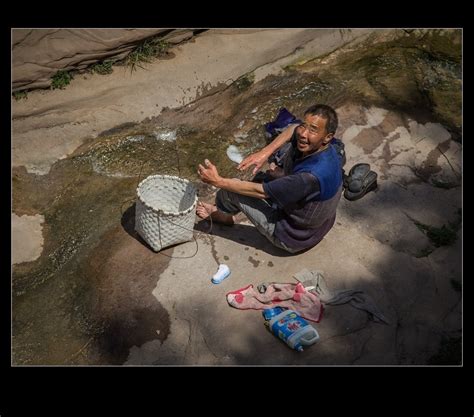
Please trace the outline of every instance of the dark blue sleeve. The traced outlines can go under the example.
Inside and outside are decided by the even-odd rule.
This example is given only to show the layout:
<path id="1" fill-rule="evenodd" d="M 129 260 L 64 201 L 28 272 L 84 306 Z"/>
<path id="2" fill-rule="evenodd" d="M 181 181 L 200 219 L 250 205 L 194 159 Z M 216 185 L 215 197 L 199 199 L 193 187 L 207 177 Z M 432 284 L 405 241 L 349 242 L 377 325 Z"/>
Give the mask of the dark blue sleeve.
<path id="1" fill-rule="evenodd" d="M 279 208 L 284 209 L 294 205 L 303 200 L 308 201 L 318 196 L 320 192 L 320 187 L 319 182 L 316 177 L 309 173 L 300 173 L 290 175 L 262 184 L 265 192 Z"/>

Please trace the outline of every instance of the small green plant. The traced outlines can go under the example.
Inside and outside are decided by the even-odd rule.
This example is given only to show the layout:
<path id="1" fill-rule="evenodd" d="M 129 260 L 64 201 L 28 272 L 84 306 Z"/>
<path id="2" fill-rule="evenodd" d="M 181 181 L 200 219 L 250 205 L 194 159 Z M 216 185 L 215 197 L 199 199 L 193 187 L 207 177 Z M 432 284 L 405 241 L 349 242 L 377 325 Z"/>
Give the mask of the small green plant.
<path id="1" fill-rule="evenodd" d="M 165 55 L 170 47 L 169 43 L 159 38 L 155 37 L 150 39 L 145 40 L 144 42 L 132 51 L 125 59 L 125 64 L 130 66 L 132 73 L 137 67 L 144 68 L 141 64 L 146 63 L 150 63 L 153 58 L 159 57 Z"/>
<path id="2" fill-rule="evenodd" d="M 24 91 L 19 91 L 15 92 L 12 94 L 15 100 L 28 99 L 27 90 L 22 90 Z"/>
<path id="3" fill-rule="evenodd" d="M 414 223 L 417 228 L 427 236 L 435 247 L 446 246 L 453 244 L 457 238 L 457 233 L 461 226 L 462 222 L 462 209 L 458 207 L 456 214 L 456 218 L 451 222 L 446 225 L 439 227 L 430 226 L 417 221 L 412 218 L 410 218 Z M 427 256 L 433 251 L 429 248 L 425 248 L 416 256 L 417 258 Z"/>
<path id="4" fill-rule="evenodd" d="M 73 78 L 73 76 L 71 72 L 63 70 L 59 70 L 52 78 L 52 82 L 51 87 L 53 89 L 64 89 L 66 85 L 68 85 Z"/>
<path id="5" fill-rule="evenodd" d="M 457 237 L 456 230 L 452 230 L 451 225 L 444 225 L 440 228 L 423 224 L 419 222 L 415 221 L 415 225 L 424 233 L 425 233 L 434 245 L 435 247 L 446 246 L 450 245 L 455 242 Z"/>
<path id="6" fill-rule="evenodd" d="M 93 73 L 97 73 L 102 75 L 109 74 L 113 72 L 113 70 L 112 66 L 114 62 L 111 60 L 104 60 L 106 61 L 99 62 L 91 66 L 90 71 Z"/>
<path id="7" fill-rule="evenodd" d="M 255 78 L 255 74 L 254 73 L 250 73 L 242 76 L 235 81 L 235 85 L 237 89 L 241 92 L 247 90 L 253 83 Z"/>
<path id="8" fill-rule="evenodd" d="M 432 179 L 432 183 L 434 187 L 445 189 L 450 189 L 456 187 L 457 185 L 453 183 L 443 182 L 436 179 Z"/>

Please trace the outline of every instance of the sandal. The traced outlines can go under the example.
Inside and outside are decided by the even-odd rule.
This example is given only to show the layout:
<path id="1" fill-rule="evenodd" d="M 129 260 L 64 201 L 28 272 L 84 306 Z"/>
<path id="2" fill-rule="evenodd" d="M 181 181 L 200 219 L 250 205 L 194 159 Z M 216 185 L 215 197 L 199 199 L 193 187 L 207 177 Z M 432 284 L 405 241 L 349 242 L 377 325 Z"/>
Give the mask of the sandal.
<path id="1" fill-rule="evenodd" d="M 348 200 L 353 201 L 361 198 L 368 192 L 377 188 L 377 173 L 370 170 L 370 165 L 366 163 L 360 163 L 353 166 L 349 172 L 349 175 L 344 177 L 344 188 L 345 186 L 344 197 Z"/>

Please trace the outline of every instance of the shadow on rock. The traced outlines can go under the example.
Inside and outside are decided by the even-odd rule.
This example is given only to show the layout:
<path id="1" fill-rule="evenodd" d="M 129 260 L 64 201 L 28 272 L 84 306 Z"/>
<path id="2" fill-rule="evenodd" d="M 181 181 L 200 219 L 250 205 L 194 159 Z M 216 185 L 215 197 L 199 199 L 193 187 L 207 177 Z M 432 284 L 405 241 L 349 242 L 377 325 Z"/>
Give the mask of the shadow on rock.
<path id="1" fill-rule="evenodd" d="M 231 226 L 227 226 L 214 223 L 210 224 L 206 219 L 197 223 L 194 229 L 206 234 L 218 236 L 236 242 L 245 246 L 252 247 L 277 257 L 288 257 L 293 255 L 272 245 L 264 236 L 260 234 L 254 226 L 237 223 Z"/>
<path id="2" fill-rule="evenodd" d="M 154 251 L 149 244 L 139 235 L 135 229 L 135 213 L 136 203 L 133 203 L 130 207 L 125 210 L 125 212 L 122 212 L 121 224 L 124 230 L 133 238 L 146 247 L 151 251 Z"/>
<path id="3" fill-rule="evenodd" d="M 135 211 L 136 203 L 134 203 L 122 213 L 121 224 L 124 230 L 133 238 L 148 249 L 153 253 L 171 257 L 172 251 L 175 247 L 179 246 L 183 242 L 172 245 L 163 248 L 158 252 L 154 251 L 152 247 L 141 237 L 135 229 Z"/>

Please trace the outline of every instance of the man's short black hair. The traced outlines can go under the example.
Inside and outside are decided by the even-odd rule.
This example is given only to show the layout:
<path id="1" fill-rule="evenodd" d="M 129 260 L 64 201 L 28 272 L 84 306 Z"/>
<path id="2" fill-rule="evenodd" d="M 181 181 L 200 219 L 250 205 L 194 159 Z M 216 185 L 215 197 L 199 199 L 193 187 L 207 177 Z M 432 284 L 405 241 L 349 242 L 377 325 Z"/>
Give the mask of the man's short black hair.
<path id="1" fill-rule="evenodd" d="M 326 119 L 326 128 L 327 132 L 335 134 L 338 126 L 338 117 L 334 109 L 327 105 L 320 104 L 316 104 L 308 108 L 304 113 L 305 116 L 309 114 L 312 115 L 317 115 Z"/>

